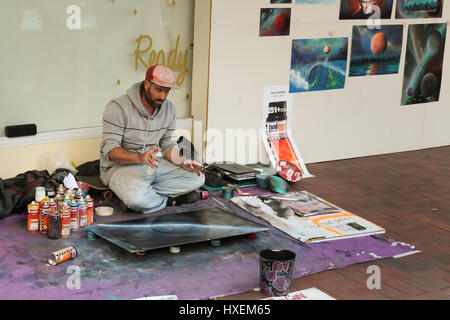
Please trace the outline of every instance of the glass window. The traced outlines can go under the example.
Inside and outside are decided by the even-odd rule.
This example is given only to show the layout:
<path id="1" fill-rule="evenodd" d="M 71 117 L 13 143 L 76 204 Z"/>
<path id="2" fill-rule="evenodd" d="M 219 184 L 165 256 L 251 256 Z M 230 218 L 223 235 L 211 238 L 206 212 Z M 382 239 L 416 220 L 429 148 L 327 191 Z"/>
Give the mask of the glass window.
<path id="1" fill-rule="evenodd" d="M 103 110 L 109 101 L 122 95 L 135 83 L 143 80 L 148 66 L 158 63 L 164 63 L 174 69 L 180 89 L 171 91 L 169 98 L 177 106 L 177 117 L 190 116 L 191 112 L 190 104 L 194 13 L 194 0 L 82 0 L 0 0 L 0 37 L 2 44 L 0 55 L 0 135 L 4 135 L 4 126 L 11 125 L 36 123 L 39 132 L 96 126 L 101 126 Z"/>

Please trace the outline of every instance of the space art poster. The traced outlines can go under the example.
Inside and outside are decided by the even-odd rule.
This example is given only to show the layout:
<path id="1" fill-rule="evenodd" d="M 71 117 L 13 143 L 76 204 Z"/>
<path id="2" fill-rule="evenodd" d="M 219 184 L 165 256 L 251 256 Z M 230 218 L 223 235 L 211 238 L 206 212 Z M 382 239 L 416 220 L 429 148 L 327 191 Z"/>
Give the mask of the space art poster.
<path id="1" fill-rule="evenodd" d="M 377 29 L 371 28 L 365 25 L 353 27 L 349 76 L 363 76 L 370 75 L 393 74 L 398 73 L 401 54 L 402 50 L 403 30 L 403 25 L 382 25 Z"/>
<path id="2" fill-rule="evenodd" d="M 345 85 L 348 48 L 348 38 L 331 38 L 305 39 L 293 40 L 292 44 L 291 65 L 289 79 L 289 92 L 292 93 L 311 91 L 337 89 L 342 89 Z"/>
<path id="3" fill-rule="evenodd" d="M 392 14 L 393 0 L 341 0 L 340 10 L 339 15 L 339 19 L 343 20 L 348 19 L 368 20 L 369 19 L 390 19 Z"/>
<path id="4" fill-rule="evenodd" d="M 447 25 L 446 23 L 439 23 L 435 24 L 413 24 L 408 26 L 408 34 L 406 50 L 405 64 L 401 105 L 408 105 L 440 101 L 439 100 L 441 85 L 445 42 Z"/>
<path id="5" fill-rule="evenodd" d="M 291 8 L 261 8 L 260 13 L 260 28 L 259 33 L 260 37 L 279 36 L 286 36 L 290 34 L 290 33 Z"/>
<path id="6" fill-rule="evenodd" d="M 395 18 L 398 19 L 428 18 L 438 18 L 442 17 L 443 0 L 397 0 L 396 13 Z"/>
<path id="7" fill-rule="evenodd" d="M 275 169 L 279 166 L 279 162 L 284 161 L 290 162 L 300 170 L 303 178 L 314 177 L 308 171 L 305 165 L 298 148 L 293 139 L 290 128 L 291 120 L 291 113 L 292 97 L 289 93 L 289 86 L 284 86 L 264 87 L 263 118 L 263 132 L 262 134 L 263 142 L 272 165 Z"/>

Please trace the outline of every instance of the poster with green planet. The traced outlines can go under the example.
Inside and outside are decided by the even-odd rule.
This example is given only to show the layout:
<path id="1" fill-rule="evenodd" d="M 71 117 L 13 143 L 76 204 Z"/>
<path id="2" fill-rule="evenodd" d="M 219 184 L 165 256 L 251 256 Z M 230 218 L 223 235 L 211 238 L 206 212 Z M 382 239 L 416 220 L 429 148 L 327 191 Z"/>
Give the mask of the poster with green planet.
<path id="1" fill-rule="evenodd" d="M 391 74 L 398 73 L 402 47 L 403 29 L 403 25 L 383 25 L 376 29 L 364 25 L 353 27 L 350 65 L 349 76 L 359 76 L 372 75 Z"/>
<path id="2" fill-rule="evenodd" d="M 438 18 L 442 17 L 443 0 L 397 0 L 396 14 L 395 18 L 400 19 L 423 18 Z"/>
<path id="3" fill-rule="evenodd" d="M 348 48 L 348 38 L 321 38 L 319 39 L 307 39 L 293 40 L 290 73 L 290 93 L 322 90 L 339 89 L 344 88 L 345 83 Z"/>
<path id="4" fill-rule="evenodd" d="M 447 25 L 446 23 L 439 23 L 435 24 L 413 24 L 408 26 L 408 35 L 406 52 L 404 76 L 401 105 L 407 105 L 439 101 L 440 90 L 441 86 L 443 60 Z"/>

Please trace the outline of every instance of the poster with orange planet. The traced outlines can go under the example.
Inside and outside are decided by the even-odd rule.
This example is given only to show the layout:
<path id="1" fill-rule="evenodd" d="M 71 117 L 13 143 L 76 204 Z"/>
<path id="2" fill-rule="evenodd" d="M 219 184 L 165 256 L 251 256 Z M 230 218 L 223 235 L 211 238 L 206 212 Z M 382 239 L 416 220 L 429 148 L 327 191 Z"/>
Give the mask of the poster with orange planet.
<path id="1" fill-rule="evenodd" d="M 403 25 L 382 25 L 377 29 L 362 25 L 362 26 L 353 26 L 351 56 L 350 63 L 349 76 L 381 75 L 382 74 L 394 74 L 399 72 L 399 65 L 402 49 L 403 29 Z"/>
<path id="2" fill-rule="evenodd" d="M 290 34 L 290 33 L 291 8 L 262 8 L 260 11 L 260 37 L 271 36 L 286 36 Z"/>

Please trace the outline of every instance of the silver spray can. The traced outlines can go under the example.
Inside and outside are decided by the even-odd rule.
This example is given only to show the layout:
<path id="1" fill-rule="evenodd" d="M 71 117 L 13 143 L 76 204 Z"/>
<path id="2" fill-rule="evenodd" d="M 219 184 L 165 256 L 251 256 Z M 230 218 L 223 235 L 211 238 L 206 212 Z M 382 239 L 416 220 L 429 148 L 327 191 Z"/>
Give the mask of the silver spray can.
<path id="1" fill-rule="evenodd" d="M 156 166 L 153 168 L 152 169 L 149 165 L 148 168 L 146 169 L 146 173 L 149 175 L 154 175 L 156 171 L 157 165 L 158 167 L 158 162 L 162 159 L 163 155 L 161 151 L 158 150 L 154 152 L 154 155 L 158 158 Z"/>

